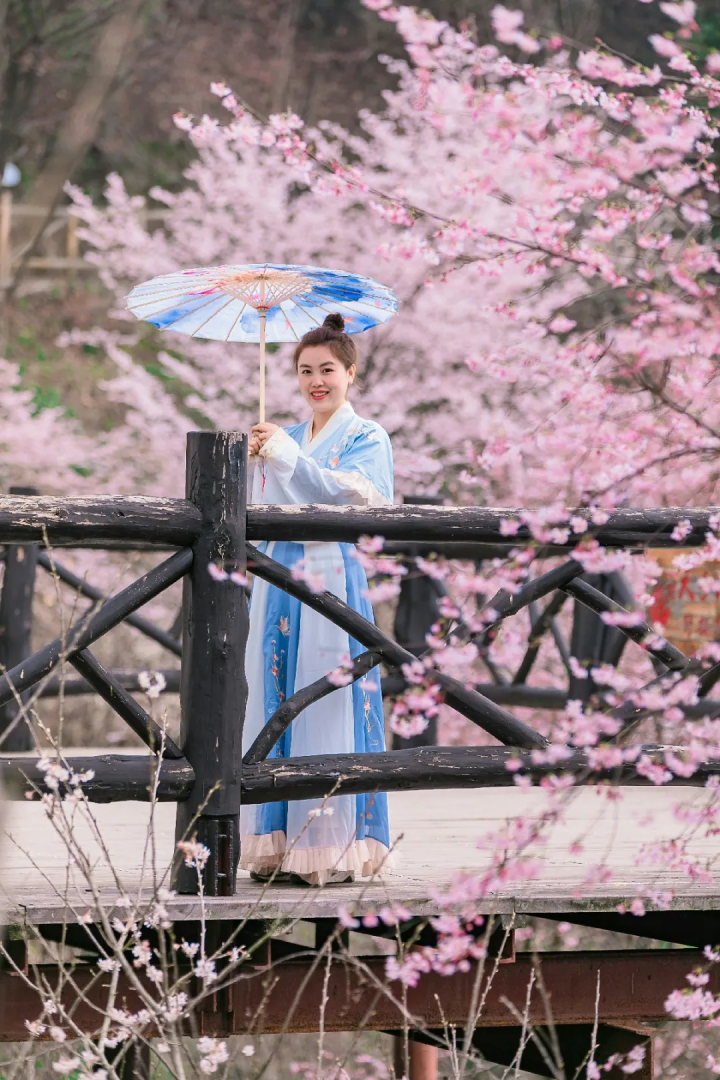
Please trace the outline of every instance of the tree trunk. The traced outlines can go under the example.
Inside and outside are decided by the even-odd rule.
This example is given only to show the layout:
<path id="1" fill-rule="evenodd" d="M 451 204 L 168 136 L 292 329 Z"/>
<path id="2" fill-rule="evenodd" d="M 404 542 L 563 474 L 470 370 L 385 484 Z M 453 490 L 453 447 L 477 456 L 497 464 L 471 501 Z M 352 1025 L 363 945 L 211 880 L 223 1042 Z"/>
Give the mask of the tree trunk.
<path id="1" fill-rule="evenodd" d="M 140 17 L 147 0 L 130 0 L 111 17 L 101 31 L 86 78 L 58 131 L 54 147 L 45 165 L 33 181 L 26 200 L 45 209 L 44 216 L 28 220 L 19 238 L 20 261 L 14 276 L 13 286 L 17 285 L 28 259 L 32 254 L 62 194 L 64 186 L 94 138 L 100 122 L 106 101 L 114 87 L 124 59 L 140 25 Z"/>

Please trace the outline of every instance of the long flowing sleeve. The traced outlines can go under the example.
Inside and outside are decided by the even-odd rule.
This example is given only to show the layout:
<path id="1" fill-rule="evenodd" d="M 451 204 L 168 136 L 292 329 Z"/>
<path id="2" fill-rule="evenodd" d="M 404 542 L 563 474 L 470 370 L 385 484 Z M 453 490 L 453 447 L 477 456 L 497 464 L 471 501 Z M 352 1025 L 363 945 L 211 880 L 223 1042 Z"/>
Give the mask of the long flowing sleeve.
<path id="1" fill-rule="evenodd" d="M 337 454 L 330 457 L 326 466 L 322 466 L 302 450 L 297 441 L 283 429 L 278 429 L 261 449 L 261 455 L 272 469 L 275 481 L 280 484 L 289 502 L 370 506 L 391 505 L 393 501 L 392 478 L 392 452 L 389 437 L 379 425 L 366 423 L 354 436 L 350 445 L 339 450 Z"/>

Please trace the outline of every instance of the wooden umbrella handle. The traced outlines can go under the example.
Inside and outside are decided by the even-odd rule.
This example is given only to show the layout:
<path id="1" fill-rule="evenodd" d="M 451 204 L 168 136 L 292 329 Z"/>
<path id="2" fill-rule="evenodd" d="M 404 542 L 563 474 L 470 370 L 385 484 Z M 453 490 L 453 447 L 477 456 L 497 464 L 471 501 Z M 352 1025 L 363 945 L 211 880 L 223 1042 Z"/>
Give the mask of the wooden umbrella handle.
<path id="1" fill-rule="evenodd" d="M 260 320 L 260 351 L 259 358 L 260 362 L 259 381 L 259 422 L 264 424 L 266 409 L 266 396 L 265 392 L 266 386 L 266 312 L 259 312 Z"/>

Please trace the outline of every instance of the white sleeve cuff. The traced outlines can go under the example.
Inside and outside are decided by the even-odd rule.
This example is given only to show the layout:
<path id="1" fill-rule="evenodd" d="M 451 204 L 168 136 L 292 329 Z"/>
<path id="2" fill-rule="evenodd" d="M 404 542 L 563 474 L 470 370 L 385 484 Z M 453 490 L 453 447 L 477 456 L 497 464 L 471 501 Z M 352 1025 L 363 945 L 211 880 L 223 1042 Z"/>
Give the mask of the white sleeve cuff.
<path id="1" fill-rule="evenodd" d="M 278 428 L 260 449 L 260 455 L 272 463 L 288 478 L 292 476 L 295 470 L 300 452 L 299 444 L 281 428 Z"/>
<path id="2" fill-rule="evenodd" d="M 331 474 L 335 481 L 345 486 L 352 494 L 349 500 L 350 504 L 371 507 L 382 507 L 394 505 L 393 500 L 385 496 L 364 476 L 358 472 L 348 472 L 334 469 Z"/>

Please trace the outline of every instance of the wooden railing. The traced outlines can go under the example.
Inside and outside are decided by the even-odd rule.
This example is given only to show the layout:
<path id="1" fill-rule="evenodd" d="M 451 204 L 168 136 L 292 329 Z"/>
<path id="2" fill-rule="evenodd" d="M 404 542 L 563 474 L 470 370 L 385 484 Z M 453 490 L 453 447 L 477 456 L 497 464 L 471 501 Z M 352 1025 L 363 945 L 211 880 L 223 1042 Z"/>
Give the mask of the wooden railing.
<path id="1" fill-rule="evenodd" d="M 45 228 L 37 251 L 24 263 L 28 271 L 62 273 L 95 271 L 95 266 L 82 257 L 81 248 L 77 232 L 79 220 L 67 207 L 58 207 L 52 214 Z M 15 269 L 23 255 L 22 245 L 18 243 L 16 234 L 24 221 L 46 218 L 47 210 L 43 207 L 17 201 L 10 190 L 4 188 L 0 193 L 0 290 L 7 288 L 12 282 Z M 162 225 L 167 216 L 167 211 L 159 208 L 140 210 L 142 220 L 149 226 Z"/>
<path id="2" fill-rule="evenodd" d="M 591 614 L 626 610 L 613 596 L 628 595 L 627 586 L 618 577 L 604 591 L 583 574 L 583 567 L 572 555 L 575 539 L 546 546 L 538 555 L 566 556 L 562 562 L 513 593 L 501 592 L 487 602 L 494 616 L 479 634 L 457 623 L 451 634 L 475 644 L 495 681 L 473 688 L 437 668 L 428 669 L 446 703 L 497 740 L 499 747 L 423 747 L 382 753 L 275 759 L 268 755 L 300 711 L 337 688 L 326 676 L 285 700 L 242 759 L 241 744 L 247 694 L 244 661 L 248 624 L 247 590 L 210 576 L 210 562 L 243 573 L 248 570 L 323 615 L 364 647 L 349 672 L 354 681 L 382 663 L 389 669 L 385 688 L 403 691 L 402 668 L 417 657 L 329 592 L 315 593 L 281 564 L 259 551 L 251 541 L 356 541 L 363 535 L 383 535 L 389 550 L 429 550 L 479 561 L 533 540 L 524 526 L 514 537 L 502 536 L 501 521 L 520 512 L 478 507 L 396 506 L 387 508 L 246 506 L 247 437 L 232 433 L 193 432 L 188 437 L 186 498 L 104 497 L 66 499 L 16 493 L 0 497 L 0 543 L 5 545 L 6 574 L 0 606 L 0 627 L 9 627 L 8 611 L 29 590 L 38 565 L 96 603 L 57 639 L 30 656 L 27 623 L 16 619 L 13 640 L 0 640 L 0 657 L 7 671 L 0 678 L 0 702 L 7 741 L 26 718 L 31 696 L 57 692 L 60 666 L 67 660 L 152 751 L 145 759 L 115 753 L 92 759 L 95 777 L 83 787 L 90 800 L 147 799 L 154 784 L 160 799 L 177 801 L 177 836 L 192 828 L 212 852 L 205 875 L 208 895 L 233 893 L 238 855 L 239 804 L 411 788 L 470 787 L 511 784 L 510 757 L 534 780 L 562 768 L 579 782 L 645 783 L 632 762 L 608 771 L 590 768 L 587 754 L 574 748 L 561 766 L 537 759 L 546 738 L 505 708 L 506 704 L 542 706 L 542 694 L 556 694 L 552 707 L 562 707 L 569 691 L 546 691 L 525 685 L 543 636 L 554 632 L 561 659 L 568 652 L 554 619 L 567 596 Z M 128 691 L 137 687 L 135 673 L 110 673 L 96 659 L 91 647 L 124 620 L 183 658 L 173 686 L 181 692 L 181 731 L 176 745 Z M 702 544 L 714 509 L 616 510 L 602 526 L 593 525 L 586 510 L 568 512 L 588 517 L 589 530 L 604 546 L 636 550 L 676 545 L 671 535 L 680 518 L 691 522 L 683 545 Z M 177 548 L 145 576 L 108 598 L 56 562 L 59 547 L 136 548 Z M 616 664 L 626 641 L 642 643 L 659 673 L 702 673 L 699 696 L 704 699 L 720 676 L 720 663 L 706 670 L 668 642 L 654 640 L 646 623 L 617 628 L 611 647 Z M 533 625 L 524 658 L 511 684 L 493 668 L 487 649 L 504 620 L 529 607 Z M 136 614 L 143 605 L 183 579 L 182 641 Z M 5 769 L 15 777 L 15 793 L 44 790 L 36 757 L 4 757 Z M 630 699 L 611 711 L 620 724 L 620 736 L 626 740 L 646 713 Z M 701 783 L 720 770 L 720 762 L 710 761 L 683 783 Z M 197 891 L 197 875 L 180 872 L 180 891 Z M 662 759 L 663 747 L 645 746 L 642 752 Z M 699 713 L 720 711 L 720 702 L 706 703 Z M 70 767 L 80 769 L 89 759 L 69 758 Z M 542 613 L 536 605 L 545 597 L 551 597 Z"/>

